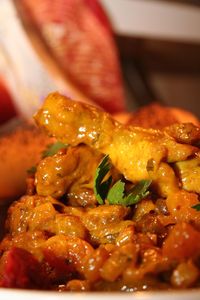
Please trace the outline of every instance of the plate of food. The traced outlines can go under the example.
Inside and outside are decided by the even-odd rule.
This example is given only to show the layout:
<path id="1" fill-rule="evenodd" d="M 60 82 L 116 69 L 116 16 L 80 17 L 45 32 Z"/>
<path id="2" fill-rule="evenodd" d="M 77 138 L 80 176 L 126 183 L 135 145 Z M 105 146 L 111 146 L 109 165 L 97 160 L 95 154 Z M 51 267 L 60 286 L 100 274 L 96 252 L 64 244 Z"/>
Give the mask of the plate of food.
<path id="1" fill-rule="evenodd" d="M 184 116 L 187 123 L 180 123 L 180 115 L 173 109 L 163 109 L 155 104 L 134 114 L 123 116 L 123 122 L 119 122 L 122 116 L 115 117 L 91 105 L 74 101 L 56 92 L 49 94 L 34 116 L 36 126 L 29 122 L 24 125 L 18 125 L 14 133 L 2 130 L 0 144 L 1 157 L 5 157 L 2 163 L 2 185 L 0 199 L 2 199 L 1 218 L 2 227 L 0 247 L 0 294 L 2 299 L 9 299 L 13 296 L 20 299 L 77 297 L 97 299 L 101 297 L 109 298 L 160 299 L 200 299 L 200 204 L 199 199 L 200 187 L 199 150 L 200 132 L 198 120 L 185 112 Z M 152 118 L 153 114 L 159 118 Z"/>

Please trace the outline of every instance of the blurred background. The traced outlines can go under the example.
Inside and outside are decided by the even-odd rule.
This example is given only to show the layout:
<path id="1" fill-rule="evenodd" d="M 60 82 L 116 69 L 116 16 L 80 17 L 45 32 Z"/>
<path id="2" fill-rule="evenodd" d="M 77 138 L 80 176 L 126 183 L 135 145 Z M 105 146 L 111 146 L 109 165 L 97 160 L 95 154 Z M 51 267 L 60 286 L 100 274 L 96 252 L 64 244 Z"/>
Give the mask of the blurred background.
<path id="1" fill-rule="evenodd" d="M 200 5 L 200 1 L 196 0 L 96 0 L 0 0 L 0 122 L 3 123 L 16 115 L 30 117 L 41 103 L 45 95 L 50 91 L 57 90 L 75 99 L 95 104 L 112 113 L 120 113 L 126 111 L 133 111 L 142 106 L 155 101 L 168 106 L 176 106 L 190 111 L 200 117 Z"/>

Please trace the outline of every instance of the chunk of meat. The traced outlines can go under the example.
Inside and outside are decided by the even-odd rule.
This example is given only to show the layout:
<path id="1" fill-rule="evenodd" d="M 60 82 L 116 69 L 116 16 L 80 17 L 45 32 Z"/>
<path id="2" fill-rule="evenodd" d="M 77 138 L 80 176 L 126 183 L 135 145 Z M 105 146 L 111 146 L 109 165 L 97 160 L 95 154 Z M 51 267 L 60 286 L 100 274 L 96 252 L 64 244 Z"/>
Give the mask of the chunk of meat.
<path id="1" fill-rule="evenodd" d="M 85 278 L 89 280 L 90 282 L 94 282 L 101 278 L 100 277 L 102 276 L 100 275 L 101 269 L 104 263 L 105 263 L 109 256 L 109 252 L 103 247 L 99 247 L 93 251 L 93 253 L 86 258 L 84 264 L 84 274 Z"/>
<path id="2" fill-rule="evenodd" d="M 73 212 L 73 208 L 71 211 L 63 204 L 50 197 L 41 197 L 37 196 L 25 196 L 19 201 L 15 203 L 10 207 L 9 212 L 9 216 L 7 220 L 7 229 L 13 236 L 28 231 L 33 232 L 40 231 L 47 232 L 52 235 L 53 234 L 66 234 L 67 236 L 78 237 L 83 238 L 83 239 L 87 237 L 87 231 L 85 227 L 82 223 L 80 218 L 81 214 L 77 213 L 77 211 Z M 61 209 L 61 212 L 57 211 Z"/>
<path id="3" fill-rule="evenodd" d="M 133 220 L 137 222 L 141 220 L 143 216 L 149 213 L 151 212 L 149 211 L 154 211 L 155 209 L 155 205 L 152 200 L 147 198 L 148 199 L 143 199 L 136 205 L 133 217 Z"/>
<path id="4" fill-rule="evenodd" d="M 179 144 L 176 140 L 165 133 L 158 130 L 149 129 L 145 129 L 123 125 L 114 120 L 106 113 L 101 111 L 94 107 L 84 104 L 72 101 L 65 97 L 57 93 L 53 93 L 47 97 L 42 107 L 35 116 L 35 120 L 40 126 L 44 127 L 49 134 L 55 137 L 59 140 L 71 145 L 76 145 L 84 143 L 101 152 L 109 155 L 114 166 L 129 180 L 134 182 L 142 179 L 146 179 L 150 177 L 147 168 L 149 160 L 153 161 L 154 167 L 152 173 L 156 173 L 159 165 L 161 161 L 173 162 L 185 160 L 199 150 L 191 145 Z"/>
<path id="5" fill-rule="evenodd" d="M 179 186 L 179 182 L 172 167 L 168 164 L 164 162 L 161 162 L 158 169 L 156 174 L 152 176 L 153 180 L 154 178 L 153 187 L 158 194 L 164 197 L 166 197 L 175 193 L 179 191 L 180 187 Z M 151 172 L 152 171 L 148 172 L 151 173 Z"/>
<path id="6" fill-rule="evenodd" d="M 95 204 L 95 197 L 92 202 L 91 196 L 93 189 L 93 185 L 94 175 L 97 167 L 102 157 L 102 154 L 91 148 L 85 145 L 81 145 L 77 147 L 69 147 L 65 153 L 59 152 L 55 155 L 44 158 L 38 165 L 35 180 L 37 193 L 42 196 L 47 196 L 49 195 L 55 198 L 58 198 L 62 196 L 66 193 L 71 197 L 78 198 L 82 195 L 83 205 L 84 206 L 89 203 L 91 204 Z"/>
<path id="7" fill-rule="evenodd" d="M 83 217 L 83 222 L 88 229 L 89 230 L 97 230 L 103 226 L 107 226 L 111 224 L 117 223 L 123 220 L 126 215 L 127 217 L 128 212 L 130 211 L 128 207 L 117 205 L 101 205 L 97 207 L 92 209 L 89 209 Z"/>
<path id="8" fill-rule="evenodd" d="M 191 123 L 185 123 L 181 124 L 174 124 L 169 127 L 164 128 L 164 132 L 165 131 L 177 141 L 177 142 L 187 144 L 198 144 L 200 140 L 200 127 L 195 125 Z"/>
<path id="9" fill-rule="evenodd" d="M 136 266 L 128 266 L 128 267 L 124 269 L 123 276 L 124 283 L 131 286 L 137 284 L 135 283 L 140 283 L 147 279 L 147 277 L 149 273 L 152 278 L 151 273 L 157 274 L 161 273 L 164 271 L 169 271 L 170 269 L 170 264 L 168 260 L 164 257 L 163 258 L 162 253 L 159 248 L 153 247 L 147 249 L 146 250 L 143 254 L 141 259 L 142 261 L 138 268 L 137 264 Z"/>
<path id="10" fill-rule="evenodd" d="M 115 243 L 116 239 L 123 230 L 129 226 L 133 225 L 133 221 L 129 220 L 124 220 L 125 216 L 129 213 L 129 208 L 123 206 L 117 205 L 102 205 L 95 208 L 88 210 L 82 218 L 81 220 L 90 233 L 90 238 L 93 244 L 98 244 Z"/>
<path id="11" fill-rule="evenodd" d="M 67 236 L 78 237 L 83 238 L 83 239 L 87 237 L 87 231 L 85 227 L 81 221 L 82 211 L 77 208 L 72 208 L 68 207 L 61 203 L 51 197 L 43 197 L 37 195 L 33 196 L 25 196 L 20 200 L 16 202 L 9 208 L 7 221 L 6 225 L 8 232 L 13 236 L 24 233 L 28 231 L 33 233 L 39 231 L 44 232 L 48 232 L 48 234 L 66 234 Z M 26 244 L 25 240 L 23 244 Z"/>
<path id="12" fill-rule="evenodd" d="M 14 236 L 9 235 L 5 236 L 0 245 L 0 252 L 5 254 L 8 251 L 13 248 L 18 248 L 23 249 L 27 251 L 33 255 L 37 260 L 41 262 L 43 258 L 42 247 L 43 243 L 48 239 L 48 237 L 45 233 L 40 231 L 36 231 L 32 232 L 29 231 L 27 232 L 18 233 L 18 234 Z M 3 255 L 0 260 L 0 264 L 1 266 L 3 259 L 4 261 Z"/>
<path id="13" fill-rule="evenodd" d="M 198 228 L 200 228 L 200 212 L 191 207 L 199 203 L 198 196 L 197 194 L 188 192 L 183 190 L 179 190 L 173 194 L 171 194 L 167 197 L 166 202 L 168 210 L 170 214 L 170 216 L 174 218 L 175 222 L 191 222 L 195 223 Z"/>
<path id="14" fill-rule="evenodd" d="M 74 237 L 68 237 L 64 235 L 60 234 L 61 235 L 57 235 L 50 238 L 44 243 L 42 248 L 44 253 L 47 253 L 45 252 L 51 253 L 55 256 L 68 261 L 76 270 L 82 274 L 84 273 L 84 264 L 87 259 L 93 255 L 94 251 L 93 247 L 87 242 L 81 239 Z"/>
<path id="15" fill-rule="evenodd" d="M 137 248 L 135 244 L 133 243 L 127 243 L 127 244 L 117 247 L 116 248 L 104 264 L 101 269 L 101 277 L 106 280 L 109 281 L 114 282 L 123 273 L 124 269 L 128 267 L 129 266 L 134 266 L 136 262 L 137 258 Z"/>
<path id="16" fill-rule="evenodd" d="M 6 222 L 6 227 L 8 231 L 13 235 L 23 232 L 27 231 L 29 226 L 29 222 L 38 222 L 40 223 L 42 219 L 44 224 L 53 219 L 56 213 L 53 205 L 58 205 L 60 208 L 65 206 L 51 197 L 43 197 L 36 195 L 33 196 L 25 196 L 11 205 L 8 211 L 8 216 Z M 34 218 L 34 209 L 38 216 L 38 220 Z M 37 209 L 42 205 L 44 210 Z"/>
<path id="17" fill-rule="evenodd" d="M 197 157 L 190 160 L 178 162 L 175 165 L 182 184 L 183 189 L 190 192 L 195 192 L 200 194 L 200 157 Z"/>

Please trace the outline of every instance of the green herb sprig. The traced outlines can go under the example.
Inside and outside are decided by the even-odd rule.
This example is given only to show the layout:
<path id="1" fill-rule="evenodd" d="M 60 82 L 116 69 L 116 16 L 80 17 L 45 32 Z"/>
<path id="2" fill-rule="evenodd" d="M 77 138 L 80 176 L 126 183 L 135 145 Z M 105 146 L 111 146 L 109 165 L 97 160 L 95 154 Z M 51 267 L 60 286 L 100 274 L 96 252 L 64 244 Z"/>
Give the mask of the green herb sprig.
<path id="1" fill-rule="evenodd" d="M 109 157 L 108 155 L 104 157 L 97 168 L 96 171 L 94 179 L 94 192 L 97 200 L 99 204 L 104 204 L 104 202 L 108 193 L 112 180 L 112 176 L 109 176 L 108 179 L 103 181 L 103 180 L 110 170 L 111 168 L 111 166 L 109 162 Z"/>
<path id="2" fill-rule="evenodd" d="M 105 177 L 111 169 L 111 165 L 109 161 L 109 156 L 107 155 L 102 160 L 97 168 L 94 179 L 94 192 L 97 200 L 100 205 L 104 204 L 106 199 L 110 205 L 121 205 L 128 206 L 133 205 L 137 203 L 148 195 L 149 193 L 148 189 L 151 184 L 152 180 L 142 180 L 138 183 L 125 194 L 125 182 L 118 180 L 111 188 L 112 180 L 112 176 L 109 176 L 107 180 Z"/>
<path id="3" fill-rule="evenodd" d="M 193 205 L 192 208 L 198 211 L 200 211 L 200 202 L 199 204 Z"/>

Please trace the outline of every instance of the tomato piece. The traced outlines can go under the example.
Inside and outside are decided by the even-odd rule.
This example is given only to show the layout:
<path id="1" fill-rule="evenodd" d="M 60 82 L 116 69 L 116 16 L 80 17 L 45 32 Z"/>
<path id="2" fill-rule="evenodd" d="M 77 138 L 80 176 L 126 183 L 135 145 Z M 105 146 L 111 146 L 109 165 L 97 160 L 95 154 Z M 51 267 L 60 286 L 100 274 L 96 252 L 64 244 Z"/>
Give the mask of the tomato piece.
<path id="1" fill-rule="evenodd" d="M 31 289 L 39 287 L 41 288 L 46 286 L 45 276 L 43 276 L 42 267 L 38 260 L 29 252 L 21 248 L 13 247 L 7 254 L 3 271 L 2 278 L 0 284 L 1 287 L 14 288 L 31 288 Z"/>

